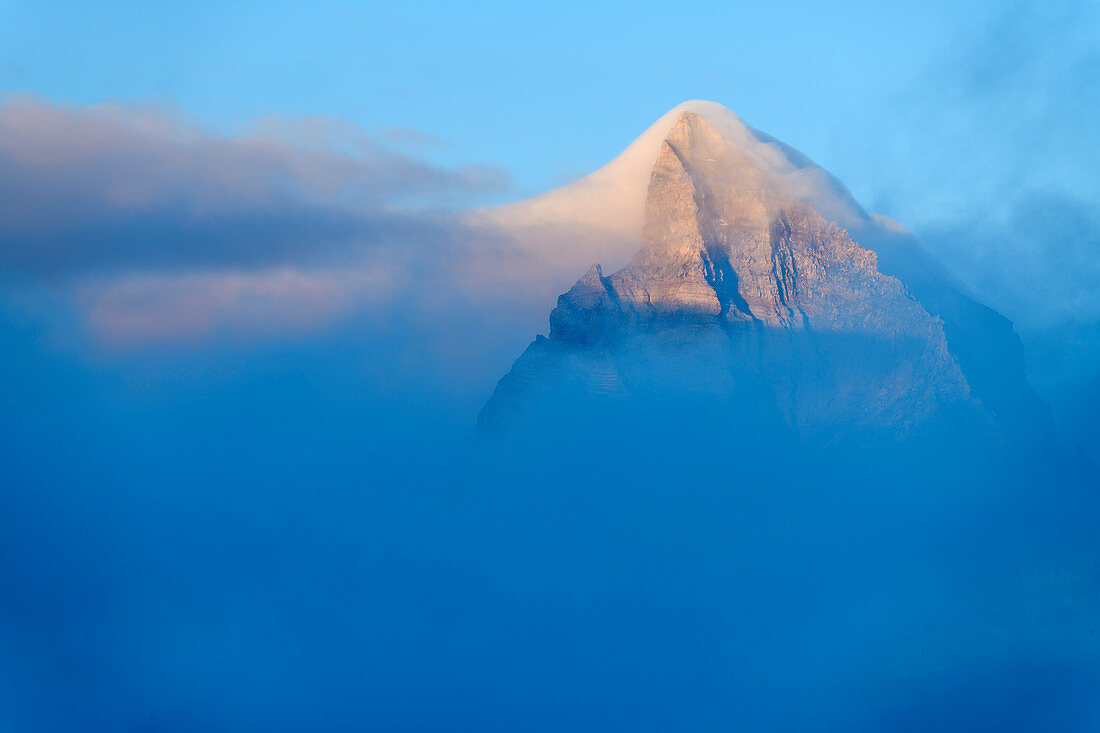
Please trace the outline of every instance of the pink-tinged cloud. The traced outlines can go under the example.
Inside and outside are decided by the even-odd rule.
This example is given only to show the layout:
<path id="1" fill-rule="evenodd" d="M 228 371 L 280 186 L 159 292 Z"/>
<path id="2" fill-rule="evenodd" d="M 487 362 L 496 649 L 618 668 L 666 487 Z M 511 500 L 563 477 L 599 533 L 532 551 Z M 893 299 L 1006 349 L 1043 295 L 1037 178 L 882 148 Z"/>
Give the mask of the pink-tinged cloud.
<path id="1" fill-rule="evenodd" d="M 36 274 L 68 274 L 80 271 L 142 271 L 225 265 L 272 266 L 340 252 L 350 244 L 366 246 L 393 238 L 430 236 L 440 218 L 410 213 L 410 208 L 440 210 L 506 186 L 506 175 L 487 166 L 441 167 L 386 149 L 344 122 L 320 119 L 262 121 L 248 135 L 226 136 L 203 130 L 190 120 L 158 110 L 104 105 L 60 106 L 21 96 L 0 102 L 0 270 Z"/>
<path id="2" fill-rule="evenodd" d="M 457 208 L 507 186 L 507 175 L 489 166 L 444 167 L 395 151 L 346 122 L 321 118 L 259 120 L 243 135 L 222 135 L 204 129 L 182 115 L 158 109 L 107 105 L 63 106 L 28 97 L 10 97 L 0 102 L 0 285 L 39 288 L 78 305 L 95 331 L 113 341 L 191 339 L 222 332 L 267 336 L 325 327 L 341 316 L 377 306 L 393 298 L 439 303 L 480 289 L 474 280 L 498 271 L 476 260 L 492 247 L 491 238 L 470 228 Z M 402 138 L 424 142 L 431 137 L 404 130 Z M 399 294 L 414 281 L 416 294 Z"/>
<path id="3" fill-rule="evenodd" d="M 90 325 L 111 343 L 197 341 L 215 332 L 265 339 L 325 328 L 342 316 L 386 302 L 403 282 L 402 274 L 388 269 L 337 271 L 303 271 L 291 268 L 251 271 L 229 271 L 199 274 L 129 276 L 99 284 L 81 286 L 76 299 L 86 310 Z"/>

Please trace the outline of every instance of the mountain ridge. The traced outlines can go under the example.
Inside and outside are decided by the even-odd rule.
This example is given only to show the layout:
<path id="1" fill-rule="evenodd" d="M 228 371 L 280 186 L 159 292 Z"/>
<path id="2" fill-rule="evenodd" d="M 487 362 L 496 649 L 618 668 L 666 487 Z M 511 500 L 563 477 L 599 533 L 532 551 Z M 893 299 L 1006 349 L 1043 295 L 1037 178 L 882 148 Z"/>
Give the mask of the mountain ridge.
<path id="1" fill-rule="evenodd" d="M 751 129 L 719 104 L 695 102 L 673 108 L 621 157 L 585 179 L 527 204 L 528 210 L 547 212 L 546 201 L 564 202 L 584 191 L 592 195 L 585 205 L 598 207 L 602 195 L 619 195 L 624 186 L 608 186 L 609 173 L 636 166 L 637 149 L 657 150 L 647 178 L 635 254 L 626 265 L 608 275 L 596 264 L 559 300 L 550 317 L 550 338 L 533 343 L 494 392 L 478 421 L 484 427 L 501 427 L 500 414 L 539 413 L 540 394 L 553 392 L 555 379 L 584 406 L 591 385 L 576 359 L 591 356 L 589 368 L 601 375 L 598 394 L 606 394 L 607 370 L 620 375 L 615 394 L 637 395 L 639 379 L 654 387 L 630 361 L 644 350 L 650 369 L 657 360 L 679 358 L 664 346 L 691 339 L 683 329 L 720 328 L 733 344 L 730 354 L 720 339 L 712 342 L 716 353 L 703 358 L 728 367 L 737 377 L 718 390 L 744 390 L 743 384 L 762 385 L 787 424 L 802 434 L 854 429 L 905 432 L 960 403 L 1008 432 L 1050 419 L 1011 359 L 1016 341 L 997 332 L 1008 322 L 967 298 L 902 227 L 882 223 L 864 211 L 839 182 L 792 148 Z M 992 343 L 1006 359 L 1010 378 L 990 372 L 981 351 Z M 652 145 L 654 129 L 665 134 L 659 145 Z"/>

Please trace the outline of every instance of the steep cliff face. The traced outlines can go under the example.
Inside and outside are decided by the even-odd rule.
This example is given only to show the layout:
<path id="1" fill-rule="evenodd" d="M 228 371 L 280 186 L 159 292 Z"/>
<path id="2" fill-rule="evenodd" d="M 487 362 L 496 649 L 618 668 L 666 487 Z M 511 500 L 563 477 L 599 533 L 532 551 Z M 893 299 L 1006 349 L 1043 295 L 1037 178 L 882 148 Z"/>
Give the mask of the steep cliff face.
<path id="1" fill-rule="evenodd" d="M 584 410 L 593 402 L 637 399 L 663 402 L 715 396 L 764 411 L 799 434 L 827 436 L 844 432 L 887 431 L 901 435 L 949 410 L 965 410 L 994 427 L 997 417 L 973 395 L 967 374 L 949 340 L 943 319 L 929 312 L 902 281 L 880 270 L 877 256 L 820 210 L 849 210 L 856 228 L 872 221 L 854 202 L 831 205 L 828 196 L 810 195 L 800 181 L 812 180 L 816 173 L 792 173 L 767 158 L 779 145 L 739 136 L 736 118 L 713 121 L 689 108 L 676 115 L 659 146 L 646 189 L 639 250 L 626 266 L 607 276 L 596 264 L 560 299 L 550 316 L 550 338 L 536 340 L 503 379 L 478 420 L 484 428 L 500 428 L 555 411 Z M 923 286 L 931 275 L 918 268 L 913 280 Z M 948 287 L 940 282 L 936 304 L 941 309 Z"/>

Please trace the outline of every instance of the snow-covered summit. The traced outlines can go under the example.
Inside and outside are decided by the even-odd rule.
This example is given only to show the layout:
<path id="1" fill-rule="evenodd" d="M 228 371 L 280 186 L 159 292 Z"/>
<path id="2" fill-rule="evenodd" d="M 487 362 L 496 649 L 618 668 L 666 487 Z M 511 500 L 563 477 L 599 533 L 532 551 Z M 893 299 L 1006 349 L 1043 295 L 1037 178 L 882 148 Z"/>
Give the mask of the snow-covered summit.
<path id="1" fill-rule="evenodd" d="M 640 236 L 644 219 L 645 198 L 654 164 L 671 129 L 685 113 L 699 115 L 728 143 L 741 152 L 752 167 L 764 174 L 770 186 L 787 192 L 796 199 L 804 199 L 842 226 L 867 219 L 867 215 L 840 183 L 801 152 L 747 125 L 733 112 L 721 104 L 703 100 L 692 100 L 680 104 L 668 111 L 625 148 L 619 156 L 588 176 L 539 196 L 484 212 L 489 220 L 502 226 L 520 228 L 547 226 L 581 226 L 627 238 Z"/>

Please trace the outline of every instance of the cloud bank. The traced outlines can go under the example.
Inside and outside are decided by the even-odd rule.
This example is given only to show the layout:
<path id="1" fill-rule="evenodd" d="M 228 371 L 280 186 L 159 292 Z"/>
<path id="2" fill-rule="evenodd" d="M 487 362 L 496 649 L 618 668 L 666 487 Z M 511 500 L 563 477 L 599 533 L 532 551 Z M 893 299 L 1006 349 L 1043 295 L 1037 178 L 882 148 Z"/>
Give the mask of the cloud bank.
<path id="1" fill-rule="evenodd" d="M 499 168 L 481 165 L 443 167 L 392 149 L 393 138 L 421 146 L 438 142 L 412 130 L 384 131 L 378 141 L 346 123 L 329 119 L 260 120 L 245 134 L 219 135 L 174 112 L 112 105 L 64 106 L 29 97 L 9 97 L 0 104 L 0 276 L 9 286 L 49 288 L 76 300 L 101 332 L 118 337 L 167 337 L 196 334 L 219 325 L 270 323 L 290 327 L 309 326 L 393 294 L 408 283 L 411 271 L 431 261 L 437 274 L 487 239 L 464 226 L 454 209 L 508 188 L 508 176 Z"/>

